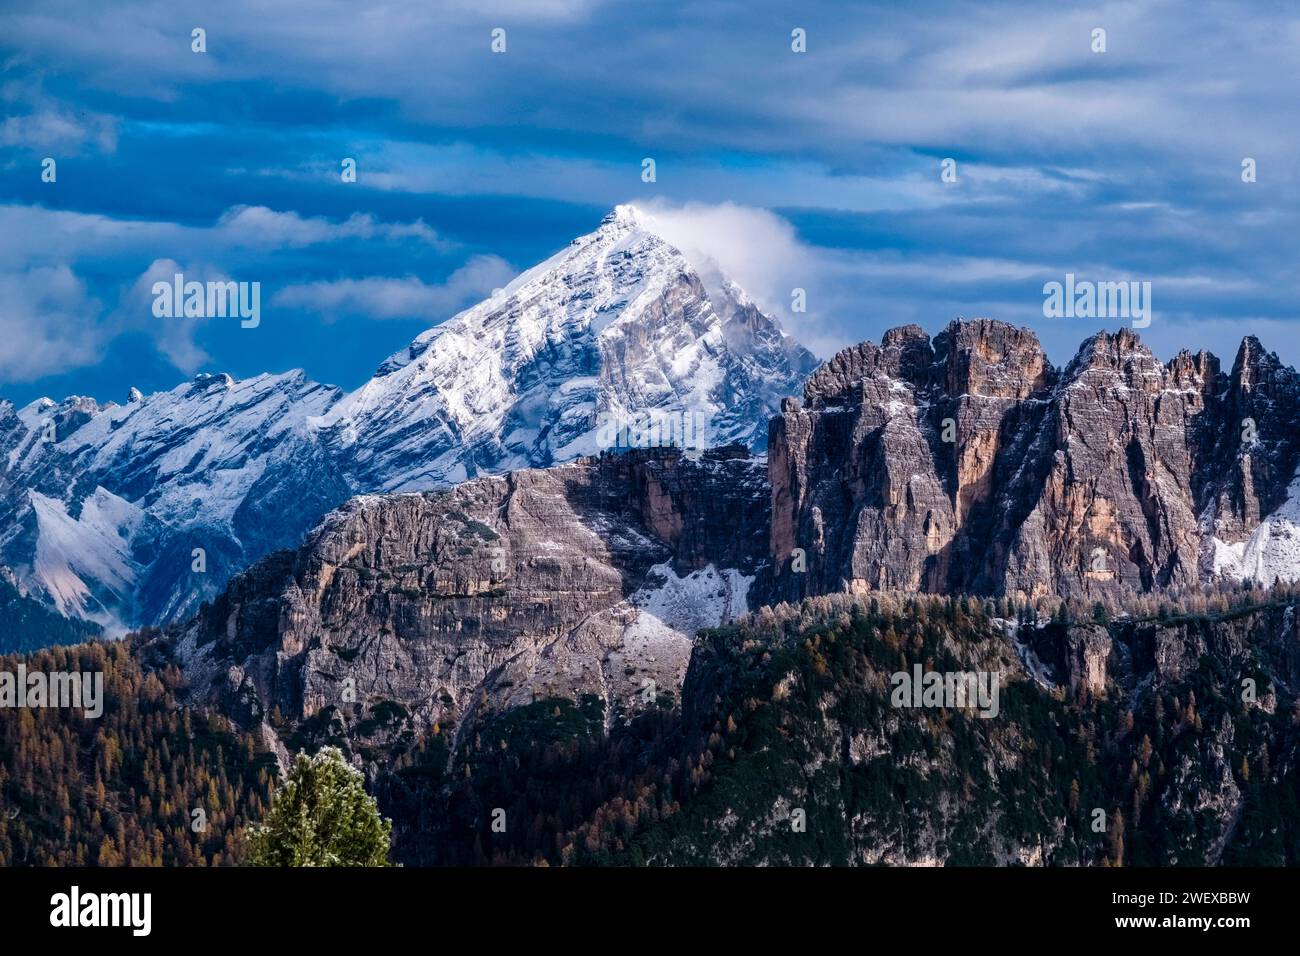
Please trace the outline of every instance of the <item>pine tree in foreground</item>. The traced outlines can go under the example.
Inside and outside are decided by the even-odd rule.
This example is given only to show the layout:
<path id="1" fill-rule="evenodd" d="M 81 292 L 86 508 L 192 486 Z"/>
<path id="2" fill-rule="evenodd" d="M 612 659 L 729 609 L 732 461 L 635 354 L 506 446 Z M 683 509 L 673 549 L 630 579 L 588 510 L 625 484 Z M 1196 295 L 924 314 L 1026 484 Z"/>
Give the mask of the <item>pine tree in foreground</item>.
<path id="1" fill-rule="evenodd" d="M 250 865 L 284 867 L 361 866 L 387 866 L 391 837 L 391 821 L 381 818 L 375 800 L 367 794 L 362 773 L 349 765 L 339 749 L 325 746 L 313 758 L 299 752 L 283 786 L 277 790 L 265 824 L 252 830 L 248 836 Z"/>

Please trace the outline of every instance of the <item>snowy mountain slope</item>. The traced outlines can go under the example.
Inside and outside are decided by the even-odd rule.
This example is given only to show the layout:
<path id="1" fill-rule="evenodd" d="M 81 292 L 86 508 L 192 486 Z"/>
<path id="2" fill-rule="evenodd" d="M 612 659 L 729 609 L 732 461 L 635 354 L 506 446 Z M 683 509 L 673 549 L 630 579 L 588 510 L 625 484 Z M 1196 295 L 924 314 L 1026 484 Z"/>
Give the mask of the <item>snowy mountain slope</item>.
<path id="1" fill-rule="evenodd" d="M 112 632 L 182 618 L 221 589 L 232 573 L 272 550 L 294 546 L 325 513 L 356 493 L 442 488 L 480 474 L 564 461 L 601 450 L 603 416 L 634 423 L 652 414 L 694 416 L 702 443 L 765 446 L 767 419 L 817 363 L 724 277 L 709 276 L 711 292 L 683 255 L 655 234 L 653 220 L 632 207 L 620 206 L 594 231 L 522 275 L 489 299 L 429 331 L 381 365 L 373 379 L 351 394 L 309 381 L 301 371 L 243 379 L 204 374 L 167 392 L 144 397 L 132 388 L 124 406 L 74 396 L 59 404 L 44 398 L 20 410 L 0 404 L 0 565 L 12 568 L 22 588 L 66 615 L 94 620 Z"/>
<path id="2" fill-rule="evenodd" d="M 230 574 L 271 549 L 292 544 L 327 510 L 346 498 L 350 488 L 336 474 L 304 422 L 327 411 L 342 396 L 338 389 L 310 382 L 300 371 L 236 381 L 227 376 L 202 375 L 168 392 L 105 407 L 78 397 L 57 405 L 45 399 L 4 416 L 6 465 L 0 500 L 0 561 L 13 569 L 27 590 L 44 597 L 63 614 L 95 620 L 114 632 L 138 623 L 153 623 L 186 614 L 222 587 Z"/>
<path id="3" fill-rule="evenodd" d="M 87 581 L 95 582 L 101 592 L 107 592 L 115 603 L 129 602 L 142 569 L 131 557 L 130 540 L 141 524 L 143 512 L 128 502 L 99 487 L 80 505 L 79 514 L 70 515 L 68 503 L 33 490 L 29 494 L 37 525 L 36 550 L 31 570 L 59 611 L 84 616 L 99 601 Z M 101 617 L 99 623 L 109 623 Z"/>
<path id="4" fill-rule="evenodd" d="M 383 364 L 370 382 L 338 404 L 319 424 L 361 485 L 382 490 L 431 489 L 481 474 L 528 466 L 544 466 L 602 450 L 601 422 L 644 423 L 651 416 L 692 415 L 711 446 L 737 441 L 761 450 L 766 444 L 766 420 L 816 365 L 816 358 L 796 344 L 729 282 L 711 296 L 685 256 L 655 234 L 653 218 L 631 206 L 619 206 L 590 234 L 521 275 L 490 298 L 424 334 Z"/>

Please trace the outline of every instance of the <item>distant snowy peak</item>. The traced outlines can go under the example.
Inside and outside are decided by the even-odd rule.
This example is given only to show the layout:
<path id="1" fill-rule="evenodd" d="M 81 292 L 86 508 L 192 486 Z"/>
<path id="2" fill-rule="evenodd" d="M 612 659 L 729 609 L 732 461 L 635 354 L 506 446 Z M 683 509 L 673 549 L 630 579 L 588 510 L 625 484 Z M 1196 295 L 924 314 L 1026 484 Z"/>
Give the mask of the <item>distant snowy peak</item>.
<path id="1" fill-rule="evenodd" d="M 655 232 L 653 218 L 632 206 L 618 206 L 591 232 L 526 272 L 484 301 L 422 335 L 382 364 L 372 380 L 338 404 L 319 424 L 365 486 L 383 490 L 411 490 L 440 487 L 484 473 L 556 463 L 602 450 L 601 423 L 689 415 L 703 425 L 708 445 L 737 441 L 762 449 L 766 440 L 766 423 L 782 397 L 793 393 L 817 362 L 754 305 L 734 283 L 724 279 L 712 293 L 684 255 Z"/>
<path id="2" fill-rule="evenodd" d="M 222 587 L 230 574 L 275 547 L 291 545 L 328 509 L 346 497 L 348 486 L 327 464 L 307 421 L 325 414 L 343 396 L 339 389 L 312 382 L 299 370 L 237 381 L 228 375 L 203 374 L 171 390 L 146 396 L 133 389 L 126 405 L 105 404 L 75 397 L 58 404 L 45 398 L 2 416 L 0 431 L 6 465 L 0 503 L 0 564 L 10 567 L 26 589 L 42 595 L 63 614 L 96 620 L 112 634 L 139 623 L 152 623 L 188 613 Z"/>
<path id="3" fill-rule="evenodd" d="M 110 405 L 60 442 L 59 451 L 74 457 L 85 457 L 84 466 L 95 473 L 128 471 L 135 475 L 147 474 L 154 489 L 173 481 L 216 483 L 247 467 L 276 442 L 300 431 L 308 419 L 326 413 L 342 396 L 339 389 L 310 381 L 300 369 L 286 373 L 235 380 L 230 376 L 203 374 L 169 391 L 151 395 L 121 406 Z"/>

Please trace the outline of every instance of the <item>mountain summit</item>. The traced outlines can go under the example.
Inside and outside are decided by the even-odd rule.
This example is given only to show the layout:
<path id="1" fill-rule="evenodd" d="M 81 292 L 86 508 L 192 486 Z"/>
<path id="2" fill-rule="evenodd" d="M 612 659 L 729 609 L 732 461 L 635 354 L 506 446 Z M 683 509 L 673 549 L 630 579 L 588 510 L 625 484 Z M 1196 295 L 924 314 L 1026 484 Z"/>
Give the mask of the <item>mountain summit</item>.
<path id="1" fill-rule="evenodd" d="M 0 565 L 11 568 L 22 590 L 68 616 L 96 620 L 111 631 L 183 618 L 220 590 L 233 573 L 273 550 L 295 546 L 325 513 L 356 493 L 441 489 L 470 477 L 566 461 L 609 447 L 617 426 L 690 416 L 700 445 L 738 443 L 765 448 L 768 419 L 817 362 L 725 278 L 710 289 L 682 253 L 655 233 L 653 217 L 631 206 L 617 206 L 600 225 L 487 299 L 427 332 L 383 363 L 370 381 L 351 394 L 309 381 L 301 371 L 242 380 L 206 373 L 167 392 L 144 396 L 132 389 L 124 406 L 74 396 L 59 404 L 44 398 L 20 410 L 0 402 Z"/>
<path id="2" fill-rule="evenodd" d="M 815 357 L 785 334 L 776 320 L 762 313 L 734 283 L 724 280 L 711 290 L 685 256 L 656 233 L 653 217 L 631 205 L 619 205 L 592 232 L 528 271 L 481 303 L 430 330 L 382 364 L 371 381 L 339 403 L 320 424 L 359 486 L 381 490 L 418 490 L 448 485 L 485 473 L 557 463 L 603 450 L 602 425 L 641 426 L 652 420 L 690 415 L 705 432 L 708 445 L 739 443 L 761 450 L 766 446 L 766 421 L 817 365 Z"/>

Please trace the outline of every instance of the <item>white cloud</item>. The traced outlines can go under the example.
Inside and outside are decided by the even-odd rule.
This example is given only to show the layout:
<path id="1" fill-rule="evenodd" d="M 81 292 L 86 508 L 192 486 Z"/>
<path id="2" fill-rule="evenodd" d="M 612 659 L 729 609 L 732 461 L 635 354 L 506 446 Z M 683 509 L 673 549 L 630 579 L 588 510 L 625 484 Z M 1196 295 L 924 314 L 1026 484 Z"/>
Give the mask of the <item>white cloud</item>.
<path id="1" fill-rule="evenodd" d="M 354 214 L 338 223 L 321 217 L 304 217 L 293 211 L 276 211 L 263 206 L 237 206 L 227 209 L 213 226 L 187 226 L 172 222 L 116 219 L 98 214 L 45 209 L 38 206 L 0 205 L 0 261 L 55 263 L 82 256 L 146 256 L 151 260 L 162 253 L 178 260 L 199 257 L 212 260 L 225 258 L 231 250 L 293 248 L 347 240 L 363 242 L 398 242 L 414 240 L 444 252 L 454 247 L 420 219 L 410 222 L 383 222 L 368 214 Z M 41 236 L 40 242 L 29 241 L 32 234 Z"/>
<path id="2" fill-rule="evenodd" d="M 7 117 L 0 125 L 0 146 L 38 150 L 54 150 L 75 151 L 89 143 L 104 152 L 112 152 L 116 146 L 116 124 L 112 119 L 95 114 L 79 117 L 54 110 L 44 110 L 23 115 Z"/>
<path id="3" fill-rule="evenodd" d="M 495 256 L 475 256 L 455 271 L 442 284 L 429 284 L 412 275 L 402 278 L 372 277 L 300 284 L 281 289 L 272 298 L 273 305 L 319 312 L 328 319 L 345 314 L 355 314 L 377 319 L 423 319 L 432 322 L 441 321 L 463 306 L 486 296 L 494 289 L 506 285 L 515 274 L 507 262 Z"/>
<path id="4" fill-rule="evenodd" d="M 155 282 L 166 282 L 170 287 L 176 274 L 187 274 L 186 268 L 171 258 L 155 259 L 122 297 L 114 317 L 120 328 L 140 328 L 147 331 L 161 354 L 180 370 L 190 375 L 211 358 L 196 342 L 195 336 L 204 318 L 194 317 L 159 318 L 153 315 L 154 295 L 152 289 Z M 227 281 L 228 277 L 218 271 L 207 268 L 192 268 L 187 273 L 191 276 L 203 275 L 205 281 Z"/>
<path id="5" fill-rule="evenodd" d="M 806 4 L 810 53 L 793 57 L 771 16 L 758 14 L 739 23 L 730 4 L 666 8 L 647 19 L 635 6 L 582 0 L 458 0 L 436 4 L 387 4 L 360 14 L 340 0 L 229 3 L 206 56 L 190 55 L 186 36 L 161 23 L 153 0 L 113 4 L 32 5 L 9 25 L 14 45 L 102 90 L 167 100 L 203 84 L 260 81 L 281 89 L 304 88 L 344 101 L 371 99 L 396 104 L 404 118 L 470 134 L 508 116 L 511 126 L 682 147 L 815 158 L 841 170 L 858 166 L 871 147 L 889 144 L 929 151 L 959 147 L 972 154 L 1019 156 L 1028 164 L 1050 149 L 1118 168 L 1110 150 L 1156 151 L 1172 162 L 1219 168 L 1219 148 L 1229 142 L 1269 155 L 1289 156 L 1297 143 L 1291 90 L 1275 78 L 1295 73 L 1300 26 L 1292 9 L 1245 17 L 1223 3 L 1110 2 L 1079 9 L 1028 10 L 1023 2 L 939 6 L 920 19 L 899 5 L 875 4 L 870 16 L 847 16 L 832 4 Z M 494 59 L 488 51 L 489 29 L 500 24 L 510 31 L 510 53 Z M 1091 53 L 1091 29 L 1108 28 L 1108 53 Z"/>
<path id="6" fill-rule="evenodd" d="M 0 365 L 0 374 L 11 381 L 27 381 L 97 363 L 110 342 L 128 331 L 148 335 L 162 357 L 189 375 L 212 358 L 196 341 L 204 319 L 161 319 L 152 315 L 152 283 L 171 280 L 177 272 L 200 281 L 252 280 L 270 252 L 332 242 L 377 243 L 416 242 L 444 252 L 453 247 L 422 221 L 390 223 L 359 212 L 339 222 L 260 206 L 232 206 L 211 226 L 187 226 L 171 222 L 130 220 L 30 206 L 0 205 Z M 349 298 L 358 303 L 356 311 L 385 318 L 406 314 L 440 319 L 471 296 L 485 294 L 511 277 L 511 267 L 493 256 L 470 259 L 441 285 L 427 285 L 419 280 L 364 280 L 296 286 L 299 304 L 343 311 Z M 129 277 L 107 309 L 89 292 L 81 276 L 104 270 Z M 96 288 L 108 300 L 113 290 Z"/>
<path id="7" fill-rule="evenodd" d="M 611 206 L 626 199 L 630 183 L 639 182 L 641 153 L 618 159 L 547 155 L 539 152 L 393 140 L 383 144 L 365 164 L 365 186 L 391 192 L 457 196 L 512 195 Z M 930 160 L 910 157 L 886 175 L 856 175 L 830 169 L 823 163 L 801 160 L 776 160 L 759 164 L 730 164 L 710 158 L 675 158 L 662 164 L 659 175 L 671 177 L 675 202 L 715 203 L 720 196 L 737 205 L 755 207 L 778 206 L 797 196 L 800 206 L 862 211 L 930 208 L 955 201 L 960 197 L 929 174 Z M 1016 186 L 1059 192 L 1063 186 L 1028 169 L 987 167 L 978 178 L 971 169 L 970 182 L 986 192 L 1014 179 Z M 306 182 L 319 181 L 325 170 L 317 161 L 294 168 L 280 166 L 259 168 L 257 174 Z M 970 199 L 969 189 L 960 199 Z"/>
<path id="8" fill-rule="evenodd" d="M 0 146 L 44 152 L 57 150 L 61 154 L 77 153 L 87 146 L 96 147 L 100 152 L 112 153 L 117 147 L 118 121 L 116 117 L 70 104 L 45 93 L 39 78 L 0 83 L 0 103 L 6 116 L 0 124 Z"/>
<path id="9" fill-rule="evenodd" d="M 0 376 L 12 381 L 32 381 L 47 375 L 92 364 L 98 360 L 106 337 L 104 328 L 97 322 L 102 305 L 88 294 L 85 284 L 67 265 L 40 266 L 23 271 L 0 273 Z"/>
<path id="10" fill-rule="evenodd" d="M 684 253 L 697 269 L 716 268 L 739 284 L 756 301 L 769 310 L 779 308 L 782 299 L 788 304 L 792 278 L 805 271 L 815 257 L 814 251 L 798 239 L 793 226 L 785 219 L 767 210 L 728 203 L 717 205 L 694 203 L 676 206 L 661 202 L 636 204 L 652 217 L 654 232 Z"/>
<path id="11" fill-rule="evenodd" d="M 850 342 L 853 337 L 833 320 L 842 310 L 846 278 L 851 278 L 860 264 L 857 254 L 805 244 L 789 221 L 769 210 L 728 203 L 717 205 L 694 203 L 676 206 L 661 202 L 637 203 L 637 207 L 650 216 L 653 231 L 684 254 L 708 284 L 721 275 L 737 283 L 762 310 L 777 317 L 791 334 L 810 350 L 824 358 Z M 807 312 L 791 312 L 793 289 L 805 291 Z"/>
<path id="12" fill-rule="evenodd" d="M 369 214 L 355 213 L 345 220 L 337 223 L 321 217 L 305 218 L 295 212 L 281 212 L 262 206 L 235 206 L 227 210 L 218 220 L 216 230 L 232 245 L 264 247 L 298 247 L 349 239 L 372 240 L 401 240 L 411 238 L 445 249 L 451 245 L 439 237 L 436 232 L 420 219 L 407 223 L 384 223 Z"/>

